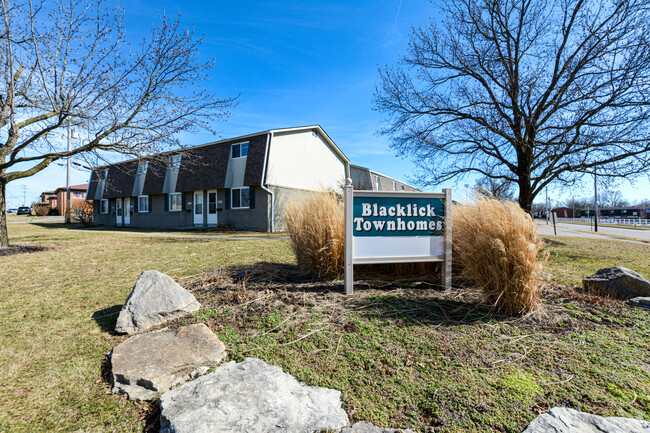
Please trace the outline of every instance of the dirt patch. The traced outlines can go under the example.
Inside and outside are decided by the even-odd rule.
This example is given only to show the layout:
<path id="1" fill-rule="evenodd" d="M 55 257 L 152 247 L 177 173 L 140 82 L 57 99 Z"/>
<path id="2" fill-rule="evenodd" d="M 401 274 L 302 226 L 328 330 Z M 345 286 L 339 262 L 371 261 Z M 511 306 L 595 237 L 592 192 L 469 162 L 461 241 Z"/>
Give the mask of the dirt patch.
<path id="1" fill-rule="evenodd" d="M 32 253 L 44 251 L 51 249 L 50 247 L 39 246 L 21 245 L 10 245 L 7 247 L 0 247 L 0 256 L 8 256 L 17 254 Z"/>
<path id="2" fill-rule="evenodd" d="M 452 332 L 459 325 L 475 323 L 509 323 L 528 331 L 542 331 L 560 334 L 575 332 L 590 327 L 590 321 L 575 317 L 564 307 L 568 303 L 577 303 L 588 312 L 604 305 L 614 311 L 626 308 L 623 302 L 586 295 L 577 288 L 548 283 L 543 287 L 543 310 L 522 316 L 499 315 L 487 304 L 482 291 L 469 287 L 455 287 L 450 290 L 440 290 L 436 279 L 424 278 L 386 278 L 371 269 L 364 273 L 355 273 L 355 294 L 349 297 L 343 293 L 343 280 L 314 280 L 293 265 L 268 263 L 261 263 L 255 266 L 233 270 L 217 269 L 178 282 L 192 292 L 203 306 L 196 317 L 184 319 L 183 324 L 202 321 L 217 330 L 229 325 L 237 329 L 250 329 L 251 322 L 275 312 L 286 318 L 281 328 L 285 329 L 309 319 L 316 311 L 322 316 L 322 324 L 347 331 L 354 317 L 389 319 L 397 323 L 428 325 Z M 215 320 L 209 317 L 217 310 L 219 318 Z"/>

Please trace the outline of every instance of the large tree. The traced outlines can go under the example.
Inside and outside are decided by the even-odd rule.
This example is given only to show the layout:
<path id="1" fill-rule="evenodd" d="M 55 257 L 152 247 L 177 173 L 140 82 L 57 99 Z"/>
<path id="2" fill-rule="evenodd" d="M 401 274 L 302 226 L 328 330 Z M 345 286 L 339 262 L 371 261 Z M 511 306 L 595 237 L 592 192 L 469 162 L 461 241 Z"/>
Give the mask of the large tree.
<path id="1" fill-rule="evenodd" d="M 375 108 L 388 114 L 388 125 L 382 132 L 392 137 L 392 145 L 399 153 L 412 157 L 419 167 L 421 183 L 432 185 L 473 173 L 518 184 L 520 205 L 529 212 L 536 196 L 551 182 L 572 182 L 584 174 L 598 169 L 598 176 L 629 176 L 648 170 L 650 151 L 650 17 L 649 0 L 441 0 L 429 24 L 413 29 L 409 49 L 399 65 L 380 70 L 381 80 L 375 95 Z"/>
<path id="2" fill-rule="evenodd" d="M 198 49 L 201 41 L 190 30 L 182 28 L 178 19 L 170 20 L 163 16 L 144 39 L 132 44 L 127 40 L 120 10 L 111 8 L 101 0 L 14 1 L 2 0 L 0 31 L 0 57 L 2 62 L 0 97 L 0 247 L 8 245 L 5 208 L 5 195 L 7 182 L 33 175 L 59 159 L 80 154 L 115 152 L 133 155 L 147 155 L 179 144 L 175 139 L 178 132 L 209 128 L 214 120 L 225 116 L 234 99 L 215 97 L 201 88 L 213 63 L 199 61 Z M 73 140 L 70 151 L 61 135 L 66 135 L 71 124 L 81 130 L 80 140 Z"/>

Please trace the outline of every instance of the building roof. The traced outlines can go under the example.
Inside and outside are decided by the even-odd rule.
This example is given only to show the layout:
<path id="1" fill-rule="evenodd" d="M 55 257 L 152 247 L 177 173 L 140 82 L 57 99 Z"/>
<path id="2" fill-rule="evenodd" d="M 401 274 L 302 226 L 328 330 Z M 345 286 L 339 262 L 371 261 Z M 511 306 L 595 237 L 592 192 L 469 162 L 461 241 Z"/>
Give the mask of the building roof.
<path id="1" fill-rule="evenodd" d="M 167 157 L 177 154 L 182 155 L 175 192 L 224 188 L 231 145 L 247 141 L 249 142 L 248 153 L 244 175 L 244 185 L 252 186 L 262 184 L 265 158 L 269 135 L 310 131 L 315 131 L 342 160 L 347 167 L 349 160 L 319 125 L 301 127 L 273 129 L 161 153 L 145 157 L 97 167 L 91 174 L 90 185 L 87 189 L 87 198 L 94 198 L 99 183 L 98 172 L 108 169 L 103 198 L 113 198 L 131 195 L 139 162 L 144 160 L 149 162 L 142 195 L 161 194 L 167 168 Z"/>

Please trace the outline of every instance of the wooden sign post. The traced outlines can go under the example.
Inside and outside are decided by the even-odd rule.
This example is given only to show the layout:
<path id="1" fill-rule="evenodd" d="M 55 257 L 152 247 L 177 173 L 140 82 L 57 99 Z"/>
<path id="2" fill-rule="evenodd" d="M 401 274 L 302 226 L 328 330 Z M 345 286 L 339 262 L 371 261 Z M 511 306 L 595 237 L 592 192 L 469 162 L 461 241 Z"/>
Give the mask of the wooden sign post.
<path id="1" fill-rule="evenodd" d="M 442 262 L 441 286 L 446 289 L 451 288 L 452 246 L 452 232 L 451 189 L 443 189 L 443 193 L 378 191 L 354 190 L 349 178 L 345 188 L 345 242 L 344 285 L 346 294 L 353 294 L 353 264 L 401 263 L 422 262 Z"/>

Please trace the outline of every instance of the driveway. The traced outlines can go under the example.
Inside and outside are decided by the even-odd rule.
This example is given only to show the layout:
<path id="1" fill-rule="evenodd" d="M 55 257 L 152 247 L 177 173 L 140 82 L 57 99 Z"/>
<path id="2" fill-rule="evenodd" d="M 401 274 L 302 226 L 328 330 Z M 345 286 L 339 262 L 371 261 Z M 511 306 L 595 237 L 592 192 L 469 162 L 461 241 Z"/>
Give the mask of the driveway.
<path id="1" fill-rule="evenodd" d="M 620 236 L 629 238 L 634 242 L 650 242 L 650 230 L 646 230 L 630 228 L 619 228 L 599 226 L 598 232 L 594 232 L 591 226 L 585 225 L 565 223 L 557 223 L 557 236 L 571 236 L 588 238 L 607 239 L 626 240 L 615 237 Z M 539 233 L 545 236 L 554 235 L 553 225 L 540 222 L 538 222 Z"/>

